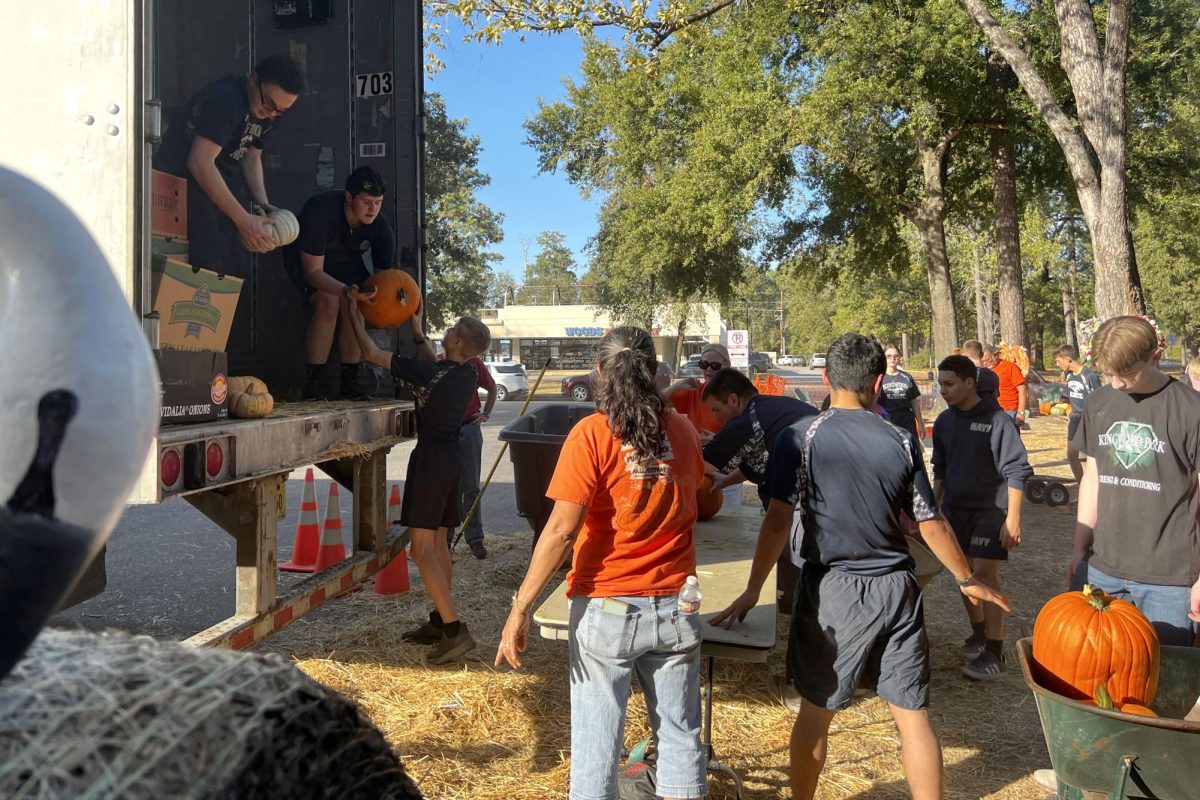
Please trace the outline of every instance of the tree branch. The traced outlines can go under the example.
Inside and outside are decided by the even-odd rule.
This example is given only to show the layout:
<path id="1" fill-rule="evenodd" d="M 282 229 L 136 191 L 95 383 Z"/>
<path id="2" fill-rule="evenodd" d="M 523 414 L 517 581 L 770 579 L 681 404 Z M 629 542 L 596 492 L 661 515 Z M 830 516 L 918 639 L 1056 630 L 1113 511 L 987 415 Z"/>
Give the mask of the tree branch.
<path id="1" fill-rule="evenodd" d="M 657 48 L 678 30 L 704 20 L 727 7 L 735 4 L 739 0 L 717 0 L 717 2 L 674 23 L 663 25 L 659 23 L 653 23 L 650 27 L 658 32 L 652 42 L 652 48 Z"/>
<path id="2" fill-rule="evenodd" d="M 1055 99 L 1052 92 L 1028 56 L 991 13 L 984 0 L 959 0 L 963 7 L 981 29 L 993 48 L 1001 54 L 1017 76 L 1019 81 L 1064 152 L 1075 183 L 1080 203 L 1087 219 L 1094 219 L 1099 207 L 1099 177 L 1089 155 L 1086 144 L 1068 116 Z"/>

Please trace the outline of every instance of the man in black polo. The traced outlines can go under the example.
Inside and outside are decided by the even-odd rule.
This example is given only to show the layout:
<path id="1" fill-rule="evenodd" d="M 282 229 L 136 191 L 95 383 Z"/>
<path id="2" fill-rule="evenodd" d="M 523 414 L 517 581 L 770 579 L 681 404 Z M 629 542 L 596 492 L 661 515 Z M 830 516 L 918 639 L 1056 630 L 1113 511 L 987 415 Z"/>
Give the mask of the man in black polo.
<path id="1" fill-rule="evenodd" d="M 153 161 L 156 169 L 187 179 L 189 261 L 195 266 L 243 278 L 249 277 L 250 253 L 267 253 L 276 247 L 271 221 L 250 211 L 251 200 L 268 211 L 274 208 L 269 202 L 263 174 L 262 155 L 265 138 L 282 115 L 289 110 L 305 90 L 305 80 L 300 66 L 289 57 L 271 56 L 261 63 L 248 75 L 227 76 L 210 84 L 191 97 L 170 123 Z"/>
<path id="2" fill-rule="evenodd" d="M 359 400 L 368 398 L 356 379 L 362 353 L 346 314 L 350 303 L 370 299 L 375 291 L 363 292 L 358 288 L 370 275 L 362 256 L 369 251 L 373 270 L 395 268 L 395 239 L 390 225 L 380 213 L 386 187 L 382 176 L 371 167 L 360 167 L 350 174 L 343 191 L 330 191 L 313 196 L 305 203 L 299 217 L 300 233 L 298 240 L 284 251 L 291 274 L 302 278 L 302 289 L 311 299 L 313 310 L 307 334 L 307 373 L 303 396 L 307 399 L 326 399 L 317 378 L 329 355 L 336 331 L 341 362 L 341 399 Z"/>

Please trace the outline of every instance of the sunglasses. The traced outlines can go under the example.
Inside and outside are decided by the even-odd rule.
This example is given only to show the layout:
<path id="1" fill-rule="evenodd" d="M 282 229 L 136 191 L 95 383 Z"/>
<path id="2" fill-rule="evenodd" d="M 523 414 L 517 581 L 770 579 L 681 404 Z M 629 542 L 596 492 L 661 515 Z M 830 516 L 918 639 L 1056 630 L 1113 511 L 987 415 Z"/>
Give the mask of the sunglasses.
<path id="1" fill-rule="evenodd" d="M 699 360 L 696 365 L 702 370 L 712 369 L 717 370 L 723 369 L 726 365 L 722 362 Z"/>
<path id="2" fill-rule="evenodd" d="M 263 91 L 261 81 L 257 81 L 258 92 L 260 96 L 260 100 L 266 111 L 271 114 L 280 115 L 284 114 L 289 109 L 280 108 L 273 99 L 265 95 Z"/>

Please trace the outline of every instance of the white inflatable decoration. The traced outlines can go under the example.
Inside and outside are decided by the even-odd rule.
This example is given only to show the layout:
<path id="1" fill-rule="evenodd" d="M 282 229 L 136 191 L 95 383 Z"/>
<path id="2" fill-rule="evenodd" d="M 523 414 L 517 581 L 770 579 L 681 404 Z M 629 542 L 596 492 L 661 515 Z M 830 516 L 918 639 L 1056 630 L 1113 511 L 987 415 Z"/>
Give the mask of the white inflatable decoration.
<path id="1" fill-rule="evenodd" d="M 150 347 L 102 251 L 82 223 L 59 199 L 29 179 L 0 167 L 0 440 L 5 443 L 0 465 L 0 505 L 12 496 L 31 466 L 39 438 L 39 402 L 50 393 L 66 391 L 76 398 L 75 413 L 67 425 L 53 467 L 54 518 L 93 532 L 93 556 L 110 534 L 143 467 L 159 420 L 158 376 Z"/>
<path id="2" fill-rule="evenodd" d="M 285 246 L 291 244 L 298 238 L 300 229 L 297 217 L 287 209 L 278 208 L 271 211 L 267 216 L 276 223 L 270 228 L 274 231 L 274 237 L 278 246 Z"/>

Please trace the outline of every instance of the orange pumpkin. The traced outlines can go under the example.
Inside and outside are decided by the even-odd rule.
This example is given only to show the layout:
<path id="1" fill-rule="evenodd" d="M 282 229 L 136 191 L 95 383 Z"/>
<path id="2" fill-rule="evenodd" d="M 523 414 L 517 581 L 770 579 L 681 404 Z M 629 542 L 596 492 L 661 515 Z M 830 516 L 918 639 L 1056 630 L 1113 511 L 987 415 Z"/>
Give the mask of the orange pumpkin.
<path id="1" fill-rule="evenodd" d="M 707 520 L 715 516 L 720 510 L 723 504 L 723 492 L 712 492 L 713 482 L 710 477 L 706 476 L 697 492 L 697 507 L 699 520 Z"/>
<path id="2" fill-rule="evenodd" d="M 1033 657 L 1037 681 L 1045 688 L 1076 700 L 1092 700 L 1096 695 L 1098 685 L 1104 683 L 1116 705 L 1135 704 L 1148 707 L 1155 697 L 1159 676 L 1159 642 L 1153 627 L 1142 613 L 1131 603 L 1110 597 L 1099 590 L 1086 585 L 1082 592 L 1066 592 L 1049 600 L 1038 614 L 1033 630 Z"/>
<path id="3" fill-rule="evenodd" d="M 1053 403 L 1049 401 L 1043 401 L 1039 403 L 1039 410 L 1040 414 L 1045 415 L 1050 415 L 1051 410 Z"/>
<path id="4" fill-rule="evenodd" d="M 362 289 L 366 291 L 377 289 L 372 303 L 360 303 L 360 308 L 366 321 L 373 327 L 380 328 L 396 327 L 406 321 L 418 310 L 421 300 L 420 289 L 413 277 L 402 268 L 379 270 L 364 282 Z"/>

